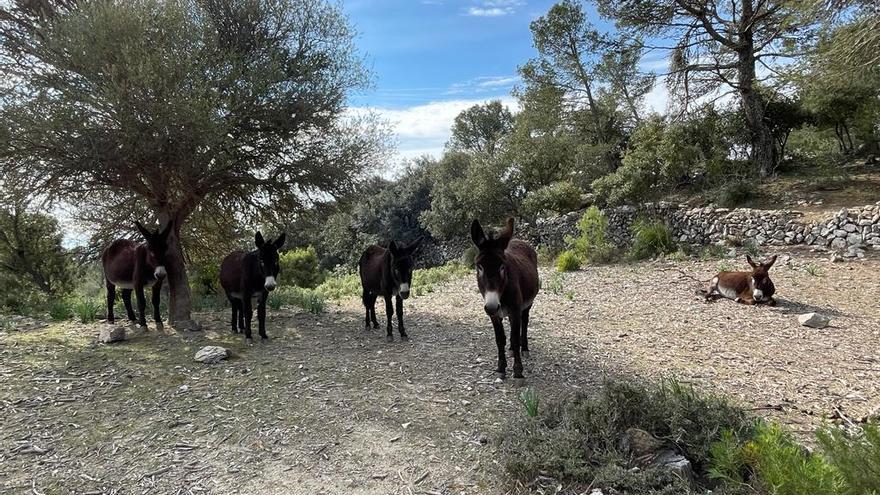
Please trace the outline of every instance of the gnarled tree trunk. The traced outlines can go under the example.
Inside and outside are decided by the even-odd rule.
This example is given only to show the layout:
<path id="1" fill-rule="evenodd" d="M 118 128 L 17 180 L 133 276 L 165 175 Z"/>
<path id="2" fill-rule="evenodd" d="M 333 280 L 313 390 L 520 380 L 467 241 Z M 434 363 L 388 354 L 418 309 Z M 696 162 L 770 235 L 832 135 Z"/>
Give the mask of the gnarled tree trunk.
<path id="1" fill-rule="evenodd" d="M 755 70 L 756 63 L 753 28 L 754 18 L 753 6 L 751 0 L 745 0 L 742 5 L 742 21 L 746 25 L 740 33 L 739 45 L 737 49 L 737 88 L 740 94 L 744 114 L 750 134 L 751 156 L 752 163 L 761 178 L 766 177 L 775 170 L 777 160 L 775 142 L 772 132 L 765 118 L 765 106 L 761 95 L 755 90 L 754 85 L 756 77 Z"/>
<path id="2" fill-rule="evenodd" d="M 169 310 L 169 324 L 177 330 L 200 330 L 200 325 L 191 318 L 192 302 L 185 259 L 180 238 L 181 227 L 189 214 L 181 209 L 175 212 L 160 211 L 157 215 L 163 224 L 173 220 L 174 225 L 167 241 L 168 248 L 167 257 L 167 283 L 170 291 Z"/>

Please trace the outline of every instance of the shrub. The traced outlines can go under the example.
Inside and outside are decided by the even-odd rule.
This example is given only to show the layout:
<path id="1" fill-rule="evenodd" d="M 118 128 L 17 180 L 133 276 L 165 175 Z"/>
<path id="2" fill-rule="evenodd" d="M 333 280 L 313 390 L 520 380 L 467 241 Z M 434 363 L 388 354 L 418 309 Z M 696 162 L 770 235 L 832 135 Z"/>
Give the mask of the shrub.
<path id="1" fill-rule="evenodd" d="M 267 299 L 267 306 L 271 309 L 276 310 L 280 309 L 284 306 L 294 306 L 305 310 L 311 313 L 318 314 L 324 312 L 326 304 L 323 295 L 314 289 L 287 286 L 289 287 L 281 287 L 272 292 Z"/>
<path id="2" fill-rule="evenodd" d="M 314 289 L 326 299 L 337 300 L 349 297 L 360 297 L 362 290 L 359 274 L 353 273 L 345 273 L 341 271 L 330 275 L 325 278 L 325 280 Z"/>
<path id="3" fill-rule="evenodd" d="M 580 268 L 582 261 L 579 255 L 572 250 L 566 250 L 560 254 L 556 261 L 556 267 L 559 272 L 566 272 L 578 270 Z"/>
<path id="4" fill-rule="evenodd" d="M 95 299 L 87 298 L 81 298 L 73 303 L 72 307 L 73 313 L 78 320 L 82 323 L 89 323 L 97 320 L 101 306 Z"/>
<path id="5" fill-rule="evenodd" d="M 836 495 L 840 493 L 836 472 L 821 456 L 811 454 L 793 440 L 791 436 L 777 425 L 760 424 L 752 440 L 744 446 L 744 456 L 757 474 L 762 485 L 774 495 Z"/>
<path id="6" fill-rule="evenodd" d="M 465 276 L 472 273 L 471 268 L 458 263 L 452 262 L 442 266 L 425 269 L 414 270 L 412 281 L 412 291 L 414 297 L 433 292 L 436 286 L 445 282 Z"/>
<path id="7" fill-rule="evenodd" d="M 530 417 L 536 417 L 538 413 L 539 399 L 538 394 L 530 386 L 521 392 L 519 396 L 519 401 L 523 404 L 526 414 Z"/>
<path id="8" fill-rule="evenodd" d="M 817 435 L 825 457 L 834 467 L 840 476 L 843 487 L 842 494 L 847 495 L 870 494 L 880 494 L 880 424 L 875 423 L 865 425 L 860 432 L 849 434 L 838 429 L 820 431 Z"/>
<path id="9" fill-rule="evenodd" d="M 73 313 L 72 307 L 67 300 L 59 298 L 52 301 L 49 306 L 49 315 L 52 320 L 57 321 L 61 321 L 69 319 Z"/>
<path id="10" fill-rule="evenodd" d="M 578 223 L 579 237 L 568 240 L 573 250 L 581 259 L 596 263 L 606 262 L 611 258 L 613 251 L 613 245 L 607 240 L 608 220 L 604 213 L 595 206 L 591 206 L 584 213 Z"/>
<path id="11" fill-rule="evenodd" d="M 565 484 L 573 484 L 572 488 L 599 486 L 612 492 L 685 494 L 691 491 L 670 472 L 659 469 L 630 470 L 630 453 L 621 450 L 621 441 L 628 428 L 639 428 L 666 442 L 668 447 L 674 447 L 692 462 L 697 476 L 702 477 L 710 455 L 710 446 L 719 439 L 719 432 L 728 430 L 738 437 L 747 438 L 754 425 L 744 412 L 721 399 L 696 393 L 693 389 L 674 382 L 665 382 L 659 385 L 646 386 L 627 382 L 611 381 L 606 383 L 599 394 L 594 396 L 582 395 L 545 405 L 533 417 L 519 418 L 509 425 L 500 447 L 506 471 L 518 479 L 530 481 L 539 475 L 550 476 Z"/>
<path id="12" fill-rule="evenodd" d="M 720 187 L 717 192 L 716 203 L 723 207 L 730 208 L 734 208 L 743 205 L 754 197 L 754 186 L 751 182 L 743 180 L 729 182 Z"/>
<path id="13" fill-rule="evenodd" d="M 582 190 L 570 182 L 566 181 L 560 181 L 540 188 L 527 194 L 522 204 L 521 209 L 523 214 L 528 217 L 535 218 L 548 213 L 564 213 L 578 209 L 581 204 L 581 198 Z"/>
<path id="14" fill-rule="evenodd" d="M 643 219 L 637 219 L 633 224 L 631 228 L 633 233 L 633 242 L 629 253 L 632 258 L 637 260 L 649 258 L 659 255 L 673 252 L 676 248 L 676 244 L 672 236 L 670 229 L 662 221 L 654 221 Z"/>
<path id="15" fill-rule="evenodd" d="M 314 288 L 318 286 L 321 281 L 321 274 L 316 251 L 314 247 L 309 246 L 304 248 L 293 249 L 285 252 L 279 257 L 279 262 L 281 273 L 280 280 L 284 283 L 288 283 L 299 287 L 308 288 Z"/>
<path id="16" fill-rule="evenodd" d="M 475 267 L 475 259 L 478 253 L 478 248 L 475 246 L 469 246 L 463 253 L 461 259 L 461 264 L 467 267 Z"/>

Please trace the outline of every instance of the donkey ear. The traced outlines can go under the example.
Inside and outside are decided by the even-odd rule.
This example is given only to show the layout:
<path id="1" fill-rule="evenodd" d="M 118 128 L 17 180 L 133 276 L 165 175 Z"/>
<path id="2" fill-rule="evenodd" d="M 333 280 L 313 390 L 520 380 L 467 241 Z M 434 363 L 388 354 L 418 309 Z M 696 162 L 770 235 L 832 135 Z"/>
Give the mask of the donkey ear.
<path id="1" fill-rule="evenodd" d="M 265 241 L 261 233 L 262 232 L 257 231 L 255 235 L 255 243 L 257 248 L 261 248 L 265 245 Z"/>
<path id="2" fill-rule="evenodd" d="M 485 233 L 482 227 L 477 219 L 474 219 L 471 226 L 471 235 L 473 243 L 479 248 L 484 244 L 487 240 Z"/>
<path id="3" fill-rule="evenodd" d="M 280 249 L 283 246 L 286 239 L 286 233 L 282 232 L 281 234 L 274 242 L 276 249 Z"/>
<path id="4" fill-rule="evenodd" d="M 137 229 L 145 239 L 149 239 L 149 238 L 153 237 L 153 234 L 147 229 L 138 221 L 134 221 Z"/>
<path id="5" fill-rule="evenodd" d="M 425 237 L 421 236 L 420 236 L 408 245 L 406 246 L 405 250 L 409 253 L 413 253 L 422 243 Z"/>
<path id="6" fill-rule="evenodd" d="M 771 268 L 776 261 L 778 255 L 774 255 L 768 261 L 763 264 L 764 268 L 767 269 Z"/>
<path id="7" fill-rule="evenodd" d="M 396 257 L 402 254 L 403 251 L 395 240 L 390 240 L 388 245 L 388 249 L 391 251 L 392 255 Z"/>
<path id="8" fill-rule="evenodd" d="M 511 216 L 507 220 L 506 225 L 498 234 L 496 237 L 496 240 L 500 249 L 506 249 L 507 246 L 512 238 L 513 234 L 514 224 L 514 220 Z"/>
<path id="9" fill-rule="evenodd" d="M 753 268 L 757 268 L 758 266 L 752 259 L 749 254 L 746 257 L 746 260 L 751 267 Z"/>

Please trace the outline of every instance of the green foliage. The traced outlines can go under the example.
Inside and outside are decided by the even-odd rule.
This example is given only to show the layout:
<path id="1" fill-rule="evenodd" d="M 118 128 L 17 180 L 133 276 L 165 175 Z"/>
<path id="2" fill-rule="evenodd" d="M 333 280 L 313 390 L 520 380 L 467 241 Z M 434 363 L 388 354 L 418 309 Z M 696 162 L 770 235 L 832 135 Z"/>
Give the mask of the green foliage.
<path id="1" fill-rule="evenodd" d="M 735 208 L 743 205 L 753 198 L 754 194 L 754 183 L 746 180 L 739 180 L 729 182 L 720 187 L 717 192 L 716 203 L 721 206 L 727 208 Z"/>
<path id="2" fill-rule="evenodd" d="M 59 298 L 51 301 L 49 305 L 49 317 L 54 321 L 63 321 L 69 319 L 73 314 L 73 309 L 69 301 L 63 298 Z"/>
<path id="3" fill-rule="evenodd" d="M 844 495 L 875 495 L 880 494 L 880 426 L 876 423 L 870 423 L 863 426 L 861 431 L 849 434 L 839 429 L 829 429 L 821 431 L 817 434 L 823 455 L 834 468 L 839 475 L 843 489 L 840 493 Z"/>
<path id="4" fill-rule="evenodd" d="M 270 309 L 277 310 L 285 306 L 291 306 L 300 308 L 314 314 L 319 314 L 325 311 L 326 302 L 322 293 L 315 289 L 305 288 L 294 286 L 283 286 L 272 292 L 267 300 L 267 305 Z"/>
<path id="5" fill-rule="evenodd" d="M 817 265 L 813 263 L 808 263 L 808 264 L 804 266 L 804 271 L 810 275 L 816 277 L 822 276 L 821 275 L 821 271 Z"/>
<path id="6" fill-rule="evenodd" d="M 575 210 L 579 208 L 581 204 L 581 197 L 582 191 L 576 186 L 570 182 L 566 181 L 559 181 L 533 191 L 527 194 L 521 205 L 521 212 L 528 217 L 535 218 L 550 213 L 560 214 Z"/>
<path id="7" fill-rule="evenodd" d="M 463 111 L 455 118 L 448 147 L 453 150 L 489 156 L 494 156 L 502 141 L 512 130 L 514 119 L 509 109 L 502 104 L 500 100 L 495 100 L 482 104 L 477 104 Z"/>
<path id="8" fill-rule="evenodd" d="M 637 260 L 650 258 L 658 255 L 671 253 L 676 250 L 676 243 L 668 226 L 661 221 L 642 219 L 637 219 L 632 225 L 631 229 L 633 233 L 633 243 L 629 251 L 629 256 Z"/>
<path id="9" fill-rule="evenodd" d="M 579 270 L 583 261 L 576 252 L 572 250 L 565 250 L 558 257 L 555 264 L 556 268 L 559 272 L 567 272 Z"/>
<path id="10" fill-rule="evenodd" d="M 741 437 L 748 437 L 754 425 L 743 411 L 718 398 L 698 394 L 692 389 L 674 382 L 665 382 L 659 385 L 645 386 L 632 383 L 610 381 L 597 396 L 582 395 L 546 405 L 536 412 L 536 416 L 518 420 L 510 424 L 499 449 L 508 473 L 521 480 L 530 481 L 540 475 L 555 477 L 559 482 L 577 487 L 597 486 L 627 493 L 657 493 L 680 494 L 690 493 L 687 488 L 667 472 L 652 469 L 630 470 L 630 453 L 620 450 L 624 433 L 631 428 L 642 429 L 661 439 L 670 447 L 676 449 L 693 462 L 698 476 L 704 475 L 703 469 L 710 457 L 710 447 L 718 440 L 721 431 L 729 430 Z"/>
<path id="11" fill-rule="evenodd" d="M 76 300 L 72 303 L 72 310 L 73 314 L 78 321 L 82 323 L 89 323 L 97 320 L 103 306 L 98 300 L 86 297 L 83 297 Z"/>
<path id="12" fill-rule="evenodd" d="M 472 274 L 473 272 L 471 268 L 467 266 L 453 262 L 442 266 L 425 269 L 418 269 L 413 271 L 412 284 L 411 289 L 413 296 L 419 296 L 433 292 L 437 285 Z"/>
<path id="13" fill-rule="evenodd" d="M 462 254 L 461 260 L 461 264 L 466 267 L 471 268 L 475 267 L 475 259 L 479 252 L 478 247 L 471 245 L 466 248 Z"/>
<path id="14" fill-rule="evenodd" d="M 707 474 L 708 478 L 738 484 L 744 483 L 745 478 L 747 461 L 741 441 L 733 431 L 726 429 L 721 431 L 719 438 L 710 445 L 709 454 L 710 459 Z"/>
<path id="15" fill-rule="evenodd" d="M 557 295 L 561 295 L 563 291 L 564 287 L 565 280 L 565 276 L 564 272 L 560 271 L 556 271 L 551 274 L 549 280 L 545 285 L 546 290 L 553 294 Z"/>
<path id="16" fill-rule="evenodd" d="M 524 408 L 527 415 L 532 418 L 537 417 L 540 400 L 536 391 L 530 387 L 525 388 L 519 395 L 519 399 Z"/>
<path id="17" fill-rule="evenodd" d="M 606 262 L 610 260 L 614 250 L 614 246 L 607 238 L 608 220 L 604 213 L 595 206 L 591 206 L 584 213 L 578 223 L 579 237 L 567 240 L 572 249 L 581 259 L 596 263 Z"/>
<path id="18" fill-rule="evenodd" d="M 318 260 L 316 251 L 314 247 L 310 246 L 303 248 L 293 249 L 283 253 L 279 258 L 279 262 L 281 275 L 280 280 L 298 287 L 309 288 L 315 288 L 321 281 L 322 275 L 319 268 Z"/>
<path id="19" fill-rule="evenodd" d="M 338 272 L 329 274 L 321 284 L 314 290 L 328 300 L 338 300 L 351 297 L 360 297 L 362 291 L 362 287 L 359 275 L 355 273 Z"/>
<path id="20" fill-rule="evenodd" d="M 758 427 L 755 437 L 745 445 L 745 455 L 766 490 L 774 495 L 836 495 L 840 493 L 840 485 L 835 469 L 820 456 L 811 454 L 802 446 L 796 443 L 790 434 L 777 425 L 762 424 Z"/>

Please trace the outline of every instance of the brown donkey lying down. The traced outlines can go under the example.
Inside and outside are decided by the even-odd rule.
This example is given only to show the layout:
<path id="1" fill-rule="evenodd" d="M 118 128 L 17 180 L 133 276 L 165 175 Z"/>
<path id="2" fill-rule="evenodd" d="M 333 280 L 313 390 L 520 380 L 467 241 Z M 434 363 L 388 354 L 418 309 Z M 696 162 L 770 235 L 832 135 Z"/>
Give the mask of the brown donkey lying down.
<path id="1" fill-rule="evenodd" d="M 706 294 L 706 301 L 722 297 L 744 304 L 751 305 L 765 303 L 772 306 L 777 303 L 773 298 L 775 287 L 769 276 L 769 271 L 778 257 L 774 255 L 766 262 L 758 264 L 753 261 L 750 256 L 746 256 L 746 260 L 752 268 L 752 272 L 721 272 L 712 279 Z"/>

